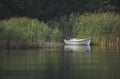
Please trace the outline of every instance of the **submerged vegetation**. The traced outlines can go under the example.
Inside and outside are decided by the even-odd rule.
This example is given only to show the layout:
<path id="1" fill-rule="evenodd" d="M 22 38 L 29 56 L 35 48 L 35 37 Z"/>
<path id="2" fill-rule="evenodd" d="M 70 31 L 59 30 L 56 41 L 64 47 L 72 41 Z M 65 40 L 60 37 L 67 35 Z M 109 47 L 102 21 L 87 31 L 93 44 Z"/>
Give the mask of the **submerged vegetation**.
<path id="1" fill-rule="evenodd" d="M 72 37 L 83 38 L 89 37 L 93 38 L 93 42 L 98 44 L 107 45 L 120 45 L 120 15 L 108 12 L 104 13 L 85 13 L 82 15 L 74 13 L 69 16 L 64 16 L 62 17 L 58 20 L 52 20 L 45 23 L 44 21 L 40 21 L 36 19 L 27 18 L 27 17 L 12 18 L 5 20 L 0 21 L 0 47 L 5 47 L 9 48 L 13 47 L 17 48 L 22 47 L 41 46 L 45 45 L 45 43 L 52 43 L 50 44 L 61 43 L 63 39 L 64 38 L 68 38 Z"/>

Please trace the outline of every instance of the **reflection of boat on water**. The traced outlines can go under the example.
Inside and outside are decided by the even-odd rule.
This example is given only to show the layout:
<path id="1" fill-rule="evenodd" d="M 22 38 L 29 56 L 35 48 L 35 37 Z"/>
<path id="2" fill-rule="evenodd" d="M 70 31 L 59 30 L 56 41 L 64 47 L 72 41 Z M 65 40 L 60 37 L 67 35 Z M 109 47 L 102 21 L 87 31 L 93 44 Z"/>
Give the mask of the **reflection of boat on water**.
<path id="1" fill-rule="evenodd" d="M 64 42 L 67 44 L 72 44 L 77 45 L 75 44 L 79 45 L 77 44 L 84 45 L 89 45 L 91 42 L 91 38 L 81 39 L 74 38 L 70 38 L 69 40 L 64 39 Z"/>
<path id="2" fill-rule="evenodd" d="M 83 46 L 79 45 L 65 45 L 64 48 L 65 51 L 76 52 L 90 52 L 90 46 L 88 45 L 81 45 Z"/>

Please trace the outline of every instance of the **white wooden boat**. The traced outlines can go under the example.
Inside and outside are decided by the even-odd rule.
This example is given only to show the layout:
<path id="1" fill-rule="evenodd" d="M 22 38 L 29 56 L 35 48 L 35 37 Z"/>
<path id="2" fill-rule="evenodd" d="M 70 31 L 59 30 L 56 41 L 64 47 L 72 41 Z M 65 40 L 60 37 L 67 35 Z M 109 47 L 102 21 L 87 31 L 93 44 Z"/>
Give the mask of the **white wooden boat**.
<path id="1" fill-rule="evenodd" d="M 76 44 L 85 45 L 89 45 L 91 42 L 91 38 L 81 39 L 73 38 L 68 39 L 70 40 L 64 39 L 64 42 L 67 44 Z"/>

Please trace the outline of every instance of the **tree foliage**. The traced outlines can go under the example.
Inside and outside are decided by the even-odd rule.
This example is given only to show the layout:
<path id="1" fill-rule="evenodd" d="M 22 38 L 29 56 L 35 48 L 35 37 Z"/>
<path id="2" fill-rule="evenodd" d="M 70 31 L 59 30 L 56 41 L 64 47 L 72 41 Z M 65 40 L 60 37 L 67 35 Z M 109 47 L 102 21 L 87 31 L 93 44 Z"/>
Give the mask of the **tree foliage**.
<path id="1" fill-rule="evenodd" d="M 120 0 L 0 0 L 0 18 L 4 18 L 14 16 L 26 16 L 40 19 L 45 20 L 51 19 L 57 17 L 63 16 L 64 15 L 68 15 L 74 12 L 76 12 L 83 13 L 87 11 L 94 12 L 98 12 L 111 11 L 120 12 Z"/>

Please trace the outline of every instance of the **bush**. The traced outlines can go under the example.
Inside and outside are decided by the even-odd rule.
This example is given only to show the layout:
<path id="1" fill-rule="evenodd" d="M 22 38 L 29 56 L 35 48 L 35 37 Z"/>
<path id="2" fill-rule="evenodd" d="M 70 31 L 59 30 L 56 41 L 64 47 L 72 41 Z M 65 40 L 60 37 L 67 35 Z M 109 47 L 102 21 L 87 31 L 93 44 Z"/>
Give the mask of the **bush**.
<path id="1" fill-rule="evenodd" d="M 6 45 L 10 47 L 11 45 L 16 46 L 27 46 L 36 45 L 40 44 L 38 45 L 45 43 L 45 41 L 47 38 L 45 37 L 50 36 L 51 36 L 52 40 L 54 38 L 56 41 L 56 37 L 57 38 L 61 35 L 58 35 L 59 30 L 55 28 L 56 29 L 52 29 L 51 35 L 50 32 L 51 30 L 47 24 L 42 21 L 38 21 L 37 19 L 32 19 L 25 17 L 21 17 L 19 18 L 12 18 L 8 20 L 1 21 L 0 26 L 0 40 L 3 40 L 6 44 Z"/>

